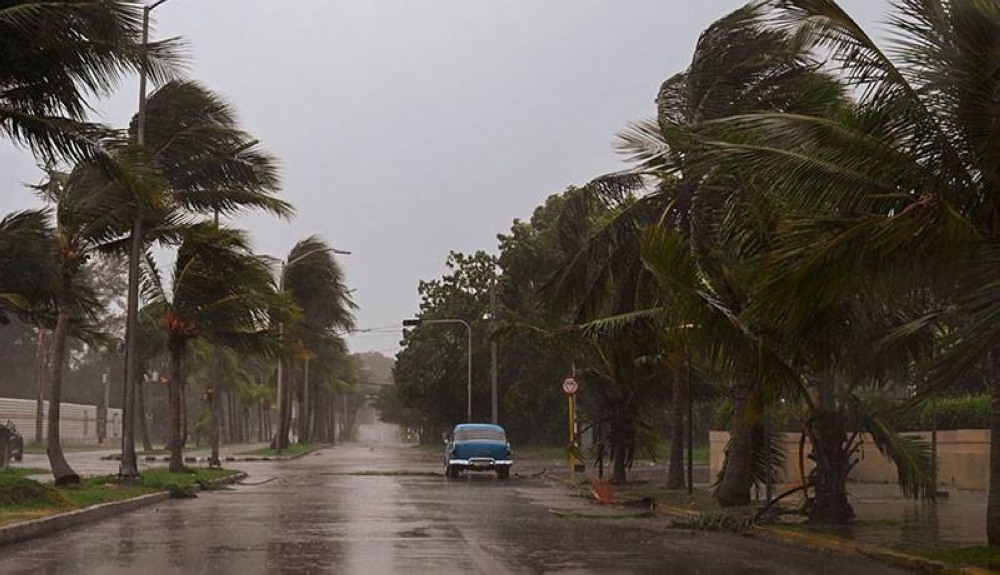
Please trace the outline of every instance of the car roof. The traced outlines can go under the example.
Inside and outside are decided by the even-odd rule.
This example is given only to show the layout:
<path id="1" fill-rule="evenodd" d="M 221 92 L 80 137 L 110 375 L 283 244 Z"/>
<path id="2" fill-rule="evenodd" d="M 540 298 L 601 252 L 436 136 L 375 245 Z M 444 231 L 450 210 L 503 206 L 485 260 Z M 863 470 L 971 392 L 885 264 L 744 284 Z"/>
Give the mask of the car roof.
<path id="1" fill-rule="evenodd" d="M 453 431 L 456 431 L 472 429 L 487 429 L 496 430 L 505 433 L 504 428 L 500 426 L 495 424 L 477 423 L 467 423 L 465 424 L 459 424 L 455 426 Z"/>

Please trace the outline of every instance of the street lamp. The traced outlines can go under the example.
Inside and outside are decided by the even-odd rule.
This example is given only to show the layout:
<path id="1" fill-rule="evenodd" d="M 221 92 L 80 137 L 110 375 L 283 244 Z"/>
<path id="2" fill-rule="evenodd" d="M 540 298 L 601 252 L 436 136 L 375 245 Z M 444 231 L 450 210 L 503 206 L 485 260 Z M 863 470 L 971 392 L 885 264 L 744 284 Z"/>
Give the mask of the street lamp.
<path id="1" fill-rule="evenodd" d="M 467 422 L 472 422 L 472 331 L 469 323 L 460 319 L 436 319 L 432 320 L 414 319 L 408 319 L 403 321 L 403 327 L 416 327 L 425 324 L 429 325 L 442 324 L 460 324 L 466 327 L 468 338 L 467 356 L 468 360 L 467 373 Z"/>
<path id="2" fill-rule="evenodd" d="M 134 419 L 135 391 L 133 385 L 138 375 L 138 317 L 139 263 L 142 252 L 142 209 L 137 205 L 132 225 L 129 258 L 126 334 L 125 373 L 123 408 L 122 454 L 119 477 L 129 481 L 136 481 L 139 475 L 135 451 L 134 432 Z M 139 107 L 137 123 L 137 144 L 141 147 L 145 144 L 146 114 L 147 70 L 146 61 L 148 54 L 150 12 L 169 0 L 158 0 L 152 4 L 143 7 L 143 24 L 142 41 L 143 53 L 139 71 Z"/>
<path id="3" fill-rule="evenodd" d="M 284 444 L 287 440 L 289 430 L 284 425 L 288 408 L 285 401 L 285 393 L 283 379 L 283 359 L 280 353 L 278 357 L 277 374 L 278 424 L 278 435 L 275 439 L 274 444 L 278 454 L 284 448 Z M 279 276 L 279 292 L 283 292 L 286 272 L 288 268 L 314 254 L 324 252 L 342 255 L 351 255 L 352 252 L 325 247 L 311 250 L 296 257 L 286 262 L 282 260 Z M 284 322 L 279 322 L 279 342 L 283 340 L 284 332 Z"/>

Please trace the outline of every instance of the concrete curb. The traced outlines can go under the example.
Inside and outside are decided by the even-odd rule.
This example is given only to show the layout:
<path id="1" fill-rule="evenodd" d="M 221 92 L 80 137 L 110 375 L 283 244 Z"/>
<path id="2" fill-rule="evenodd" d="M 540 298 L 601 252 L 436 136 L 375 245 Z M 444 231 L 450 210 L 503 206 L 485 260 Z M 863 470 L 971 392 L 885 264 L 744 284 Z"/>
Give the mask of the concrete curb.
<path id="1" fill-rule="evenodd" d="M 811 534 L 785 530 L 771 526 L 754 526 L 748 533 L 752 536 L 765 540 L 828 552 L 850 555 L 861 555 L 891 565 L 924 572 L 948 575 L 988 575 L 996 572 L 984 568 L 965 566 L 958 566 L 890 549 L 868 545 L 829 535 Z M 685 518 L 700 517 L 702 512 L 658 503 L 656 510 L 666 515 Z"/>
<path id="2" fill-rule="evenodd" d="M 163 491 L 120 501 L 111 502 L 5 526 L 0 528 L 0 547 L 52 534 L 85 524 L 132 511 L 169 500 L 170 493 Z M 244 471 L 212 481 L 213 485 L 221 486 L 238 482 L 248 476 Z M 194 491 L 201 491 L 201 486 L 195 484 Z"/>
<path id="3" fill-rule="evenodd" d="M 321 450 L 330 448 L 334 446 L 334 444 L 324 444 L 298 454 L 291 456 L 239 456 L 222 458 L 226 461 L 285 461 L 298 459 Z"/>
<path id="4" fill-rule="evenodd" d="M 751 534 L 762 539 L 808 547 L 814 549 L 844 554 L 860 554 L 896 566 L 931 573 L 940 573 L 952 575 L 981 575 L 995 572 L 983 568 L 958 566 L 889 549 L 863 544 L 833 536 L 809 534 L 783 530 L 768 526 L 758 526 L 751 529 Z"/>
<path id="5" fill-rule="evenodd" d="M 165 501 L 171 497 L 168 492 L 159 492 L 131 499 L 107 503 L 15 524 L 0 528 L 0 547 L 51 534 L 83 524 L 88 523 Z"/>
<path id="6" fill-rule="evenodd" d="M 223 462 L 246 462 L 269 461 L 284 461 L 297 459 L 320 450 L 332 447 L 332 444 L 325 444 L 293 456 L 264 456 L 242 455 L 219 457 Z M 171 459 L 169 455 L 161 456 L 148 456 L 138 455 L 137 460 L 144 462 L 167 462 Z M 208 463 L 210 457 L 206 456 L 184 456 L 184 463 Z M 121 455 L 101 457 L 102 460 L 121 460 Z"/>

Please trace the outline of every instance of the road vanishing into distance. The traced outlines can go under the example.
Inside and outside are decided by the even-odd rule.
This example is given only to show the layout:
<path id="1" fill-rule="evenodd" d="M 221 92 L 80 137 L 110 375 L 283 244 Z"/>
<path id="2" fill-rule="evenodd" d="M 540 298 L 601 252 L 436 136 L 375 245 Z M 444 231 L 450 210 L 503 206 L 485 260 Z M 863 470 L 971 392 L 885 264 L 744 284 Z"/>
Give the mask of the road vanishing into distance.
<path id="1" fill-rule="evenodd" d="M 62 533 L 0 549 L 0 573 L 160 574 L 165 573 L 325 573 L 378 574 L 440 573 L 793 574 L 797 573 L 884 574 L 905 572 L 875 562 L 810 551 L 731 534 L 667 529 L 667 519 L 560 519 L 551 510 L 602 512 L 602 508 L 573 494 L 564 486 L 548 479 L 515 477 L 504 483 L 489 474 L 476 474 L 452 482 L 443 478 L 438 459 L 417 448 L 373 442 L 331 448 L 288 462 L 251 462 L 232 464 L 251 473 L 249 478 L 233 489 L 202 493 L 198 499 L 170 501 Z"/>

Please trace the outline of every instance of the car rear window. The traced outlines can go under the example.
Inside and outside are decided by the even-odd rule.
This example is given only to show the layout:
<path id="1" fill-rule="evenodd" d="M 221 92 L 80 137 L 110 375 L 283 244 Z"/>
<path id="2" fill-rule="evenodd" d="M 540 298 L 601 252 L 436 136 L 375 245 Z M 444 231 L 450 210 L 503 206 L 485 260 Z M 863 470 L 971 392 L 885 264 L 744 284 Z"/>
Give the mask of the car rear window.
<path id="1" fill-rule="evenodd" d="M 479 440 L 498 441 L 502 442 L 505 441 L 505 434 L 501 431 L 493 429 L 463 429 L 455 432 L 455 441 L 464 441 Z"/>

